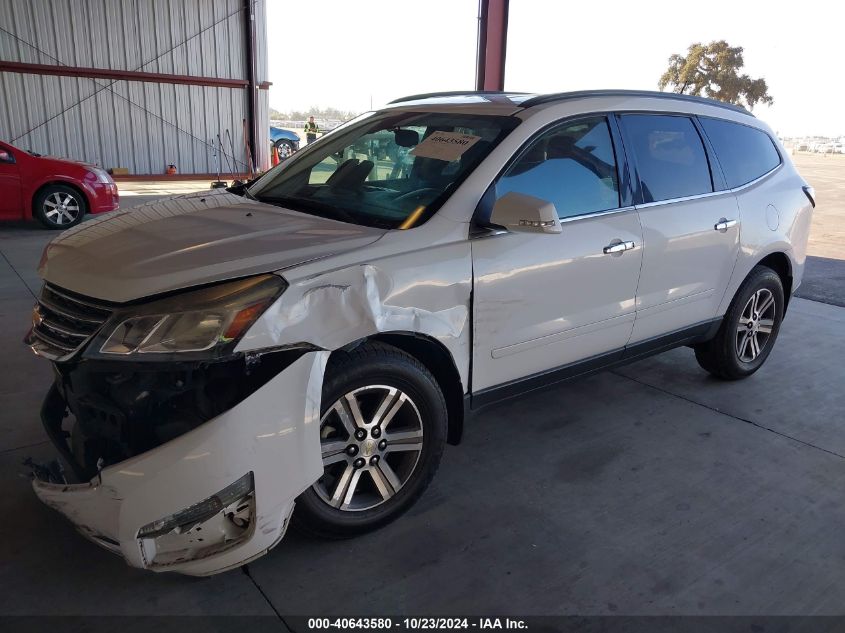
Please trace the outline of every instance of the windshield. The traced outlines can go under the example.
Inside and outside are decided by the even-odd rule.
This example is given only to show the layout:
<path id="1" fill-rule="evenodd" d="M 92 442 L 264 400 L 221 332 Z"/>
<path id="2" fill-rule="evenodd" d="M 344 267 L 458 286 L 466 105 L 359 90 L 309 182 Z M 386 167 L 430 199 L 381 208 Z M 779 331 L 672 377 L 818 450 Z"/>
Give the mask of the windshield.
<path id="1" fill-rule="evenodd" d="M 371 115 L 333 132 L 272 170 L 248 188 L 247 194 L 256 200 L 338 220 L 377 227 L 407 229 L 425 222 L 446 200 L 460 183 L 520 121 L 512 117 L 410 112 L 388 112 Z"/>

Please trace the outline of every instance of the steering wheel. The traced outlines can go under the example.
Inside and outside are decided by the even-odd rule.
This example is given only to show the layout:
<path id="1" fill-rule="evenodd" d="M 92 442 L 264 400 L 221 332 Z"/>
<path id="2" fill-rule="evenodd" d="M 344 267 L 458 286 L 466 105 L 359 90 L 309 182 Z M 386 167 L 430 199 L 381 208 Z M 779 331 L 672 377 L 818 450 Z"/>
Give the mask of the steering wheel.
<path id="1" fill-rule="evenodd" d="M 394 199 L 395 202 L 401 202 L 414 199 L 419 197 L 426 193 L 430 192 L 434 192 L 439 194 L 441 190 L 433 187 L 425 187 L 418 189 L 414 190 L 401 195 Z"/>

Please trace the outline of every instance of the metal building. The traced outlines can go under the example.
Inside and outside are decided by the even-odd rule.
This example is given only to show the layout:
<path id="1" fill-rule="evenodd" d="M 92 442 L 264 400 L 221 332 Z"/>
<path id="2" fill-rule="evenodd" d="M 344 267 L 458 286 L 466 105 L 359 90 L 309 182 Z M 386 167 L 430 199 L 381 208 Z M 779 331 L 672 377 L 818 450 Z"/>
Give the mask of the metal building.
<path id="1" fill-rule="evenodd" d="M 216 172 L 215 145 L 219 133 L 224 143 L 223 171 L 247 172 L 249 148 L 254 148 L 256 169 L 269 166 L 269 116 L 265 0 L 0 0 L 0 139 L 32 151 L 91 162 L 105 168 L 126 167 L 131 174 L 163 174 L 171 163 L 182 173 L 207 174 Z"/>

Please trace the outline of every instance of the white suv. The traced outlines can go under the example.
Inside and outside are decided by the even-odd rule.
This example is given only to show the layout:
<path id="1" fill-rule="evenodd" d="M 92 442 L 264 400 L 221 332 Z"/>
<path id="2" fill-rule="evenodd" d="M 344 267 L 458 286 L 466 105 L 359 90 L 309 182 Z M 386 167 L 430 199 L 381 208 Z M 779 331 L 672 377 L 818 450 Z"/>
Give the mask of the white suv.
<path id="1" fill-rule="evenodd" d="M 470 413 L 491 402 L 681 345 L 692 346 L 700 366 L 723 379 L 745 378 L 761 367 L 775 342 L 788 302 L 802 276 L 814 195 L 765 125 L 741 108 L 699 98 L 659 93 L 604 91 L 537 96 L 499 93 L 421 95 L 400 100 L 334 130 L 246 187 L 177 197 L 93 220 L 64 233 L 46 248 L 39 270 L 45 281 L 26 343 L 54 362 L 56 378 L 41 412 L 46 429 L 79 483 L 69 483 L 57 463 L 39 468 L 34 485 L 38 497 L 70 518 L 86 536 L 142 568 L 199 575 L 220 572 L 262 555 L 281 539 L 290 523 L 311 533 L 344 537 L 382 526 L 412 505 L 433 478 L 446 442 L 457 443 Z"/>

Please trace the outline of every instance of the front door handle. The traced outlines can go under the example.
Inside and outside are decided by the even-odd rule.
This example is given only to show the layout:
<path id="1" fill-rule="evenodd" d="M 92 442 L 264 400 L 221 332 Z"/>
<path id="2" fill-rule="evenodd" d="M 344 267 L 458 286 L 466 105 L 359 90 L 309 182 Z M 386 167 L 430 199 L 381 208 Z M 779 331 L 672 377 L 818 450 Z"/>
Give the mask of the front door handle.
<path id="1" fill-rule="evenodd" d="M 635 248 L 635 243 L 632 241 L 624 241 L 626 242 L 619 241 L 604 247 L 603 250 L 604 254 L 613 254 L 622 253 L 625 251 L 630 250 Z"/>
<path id="2" fill-rule="evenodd" d="M 725 218 L 721 218 L 719 222 L 714 225 L 714 230 L 722 232 L 726 232 L 730 228 L 737 224 L 737 220 L 728 220 Z"/>

